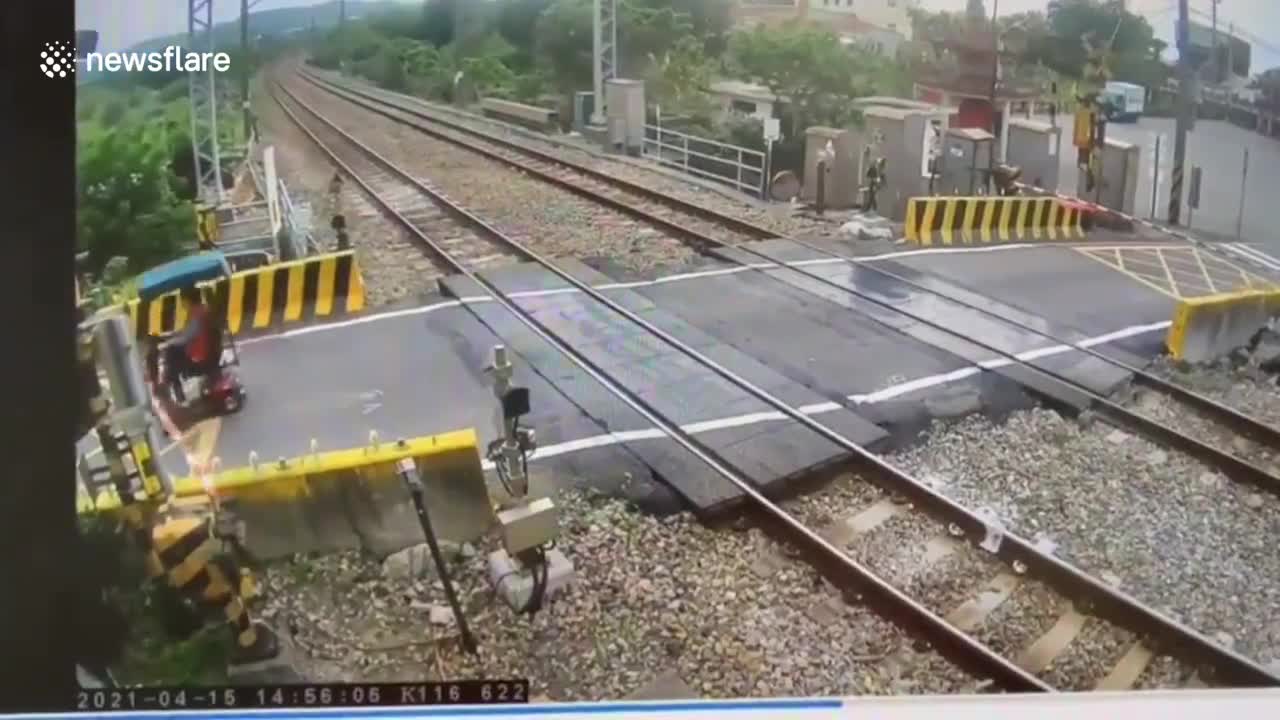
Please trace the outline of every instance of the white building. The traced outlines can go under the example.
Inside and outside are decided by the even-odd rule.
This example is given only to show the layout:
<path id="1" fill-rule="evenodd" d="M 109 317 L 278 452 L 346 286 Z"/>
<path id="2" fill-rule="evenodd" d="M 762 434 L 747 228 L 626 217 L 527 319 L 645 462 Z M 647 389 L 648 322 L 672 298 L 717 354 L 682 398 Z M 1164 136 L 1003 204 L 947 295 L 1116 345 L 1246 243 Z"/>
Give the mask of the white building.
<path id="1" fill-rule="evenodd" d="M 732 117 L 751 117 L 763 120 L 774 116 L 774 108 L 779 99 L 770 92 L 768 88 L 757 84 L 733 80 L 723 80 L 711 83 L 710 91 L 720 103 L 720 116 L 722 120 Z"/>
<path id="2" fill-rule="evenodd" d="M 795 20 L 800 20 L 832 30 L 846 45 L 860 45 L 888 55 L 894 54 L 901 43 L 912 39 L 913 35 L 909 10 L 919 6 L 921 0 L 738 0 L 733 7 L 736 24 L 742 27 Z"/>
<path id="3" fill-rule="evenodd" d="M 919 6 L 921 0 L 808 0 L 810 11 L 810 18 L 814 20 L 824 20 L 823 15 L 828 13 L 832 15 L 853 16 L 864 23 L 884 31 L 898 34 L 905 40 L 912 40 L 911 20 L 908 10 Z M 839 32 L 841 23 L 837 18 L 831 18 L 835 29 Z M 869 29 L 866 33 L 875 33 Z"/>

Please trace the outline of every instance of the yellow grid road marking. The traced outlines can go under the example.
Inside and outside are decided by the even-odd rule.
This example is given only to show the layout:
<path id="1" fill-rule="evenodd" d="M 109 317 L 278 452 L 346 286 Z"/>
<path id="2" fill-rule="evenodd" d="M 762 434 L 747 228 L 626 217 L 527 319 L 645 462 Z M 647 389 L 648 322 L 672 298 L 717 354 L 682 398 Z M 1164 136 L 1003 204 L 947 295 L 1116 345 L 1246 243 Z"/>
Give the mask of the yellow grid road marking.
<path id="1" fill-rule="evenodd" d="M 1254 274 L 1227 260 L 1211 253 L 1207 255 L 1199 248 L 1181 244 L 1175 245 L 1071 246 L 1075 251 L 1105 265 L 1166 296 L 1179 300 L 1259 287 L 1277 287 L 1276 283 Z"/>

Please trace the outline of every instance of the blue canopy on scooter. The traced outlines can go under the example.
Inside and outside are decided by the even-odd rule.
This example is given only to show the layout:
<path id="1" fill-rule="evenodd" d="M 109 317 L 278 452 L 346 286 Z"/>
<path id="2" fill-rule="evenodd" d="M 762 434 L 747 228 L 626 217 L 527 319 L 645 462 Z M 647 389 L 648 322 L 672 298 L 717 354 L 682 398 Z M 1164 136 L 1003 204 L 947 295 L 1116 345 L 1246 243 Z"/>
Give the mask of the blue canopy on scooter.
<path id="1" fill-rule="evenodd" d="M 138 295 L 141 300 L 148 301 L 182 288 L 194 286 L 199 283 L 226 277 L 232 273 L 223 253 L 216 251 L 206 251 L 161 265 L 144 272 L 139 279 Z"/>

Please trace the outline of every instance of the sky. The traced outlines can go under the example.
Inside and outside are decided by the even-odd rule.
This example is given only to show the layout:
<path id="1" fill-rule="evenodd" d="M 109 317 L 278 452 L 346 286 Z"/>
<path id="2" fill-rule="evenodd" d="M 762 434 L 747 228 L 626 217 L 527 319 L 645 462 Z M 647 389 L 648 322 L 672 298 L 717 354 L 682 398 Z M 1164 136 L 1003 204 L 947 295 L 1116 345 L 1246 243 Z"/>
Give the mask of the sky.
<path id="1" fill-rule="evenodd" d="M 76 0 L 77 28 L 96 29 L 100 34 L 100 51 L 105 52 L 122 49 L 149 38 L 186 31 L 186 0 Z M 1255 73 L 1270 67 L 1280 66 L 1280 3 L 1275 0 L 1219 0 L 1219 25 L 1225 27 L 1229 22 L 1246 29 L 1271 47 L 1253 44 L 1253 69 Z M 1128 0 L 1130 10 L 1144 15 L 1153 26 L 1158 37 L 1172 44 L 1174 21 L 1176 17 L 1176 0 Z M 1033 10 L 1043 10 L 1048 0 L 999 0 L 999 11 L 1001 15 Z M 236 19 L 239 13 L 239 0 L 214 0 L 214 18 L 216 23 Z M 318 0 L 260 0 L 253 10 L 313 5 Z M 933 10 L 963 10 L 967 0 L 921 0 L 921 7 Z M 1196 11 L 1208 14 L 1212 9 L 1212 0 L 1189 0 L 1194 20 Z M 989 12 L 996 0 L 985 0 Z M 401 0 L 405 2 L 416 2 L 421 0 Z"/>

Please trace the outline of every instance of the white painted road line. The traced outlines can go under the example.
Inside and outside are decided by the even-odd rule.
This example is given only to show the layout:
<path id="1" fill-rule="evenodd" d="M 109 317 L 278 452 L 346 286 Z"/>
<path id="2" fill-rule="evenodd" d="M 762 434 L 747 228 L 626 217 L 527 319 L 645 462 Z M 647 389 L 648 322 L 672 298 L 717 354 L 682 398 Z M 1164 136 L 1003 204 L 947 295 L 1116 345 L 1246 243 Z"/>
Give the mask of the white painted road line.
<path id="1" fill-rule="evenodd" d="M 1012 365 L 1014 361 L 1001 357 L 946 373 L 918 378 L 871 393 L 850 395 L 848 399 L 857 405 L 875 404 L 922 390 L 940 386 L 979 374 L 983 371 Z M 666 434 L 662 429 L 650 429 L 610 433 L 537 448 L 530 461 L 544 460 L 568 453 L 640 440 L 664 438 Z M 718 430 L 786 419 L 786 415 L 778 411 L 771 411 L 698 422 L 680 427 L 686 432 L 692 435 Z M 1132 326 L 1080 341 L 1077 345 L 1088 348 L 1167 329 L 1172 322 L 1163 321 L 1149 324 Z M 1064 345 L 1054 345 L 1017 354 L 1018 360 L 1027 361 L 1073 352 L 1074 348 Z M 844 406 L 833 401 L 799 408 L 804 415 L 815 416 L 837 410 Z M 486 471 L 495 467 L 491 461 L 484 460 L 482 465 Z"/>
<path id="2" fill-rule="evenodd" d="M 272 340 L 284 339 L 346 328 L 368 323 L 426 314 L 438 310 L 458 307 L 465 303 L 494 302 L 490 296 L 476 296 L 399 310 L 367 314 L 342 321 L 312 325 L 269 335 L 237 340 L 238 345 L 249 345 Z M 773 269 L 780 266 L 773 263 L 757 263 L 739 266 L 665 276 L 652 280 L 603 284 L 593 287 L 598 291 L 635 288 L 697 279 L 735 274 L 752 270 Z M 854 264 L 921 255 L 946 254 L 986 253 L 1044 247 L 1039 245 L 1022 243 L 989 246 L 946 248 L 933 248 L 903 251 L 853 259 Z M 576 287 L 510 293 L 509 297 L 514 299 L 560 295 L 580 292 Z M 848 263 L 848 259 L 831 257 L 785 263 L 790 267 L 804 267 Z"/>
<path id="3" fill-rule="evenodd" d="M 1228 251 L 1232 253 L 1250 260 L 1272 270 L 1280 271 L 1280 261 L 1278 261 L 1264 252 L 1244 243 L 1224 243 L 1223 245 Z"/>

